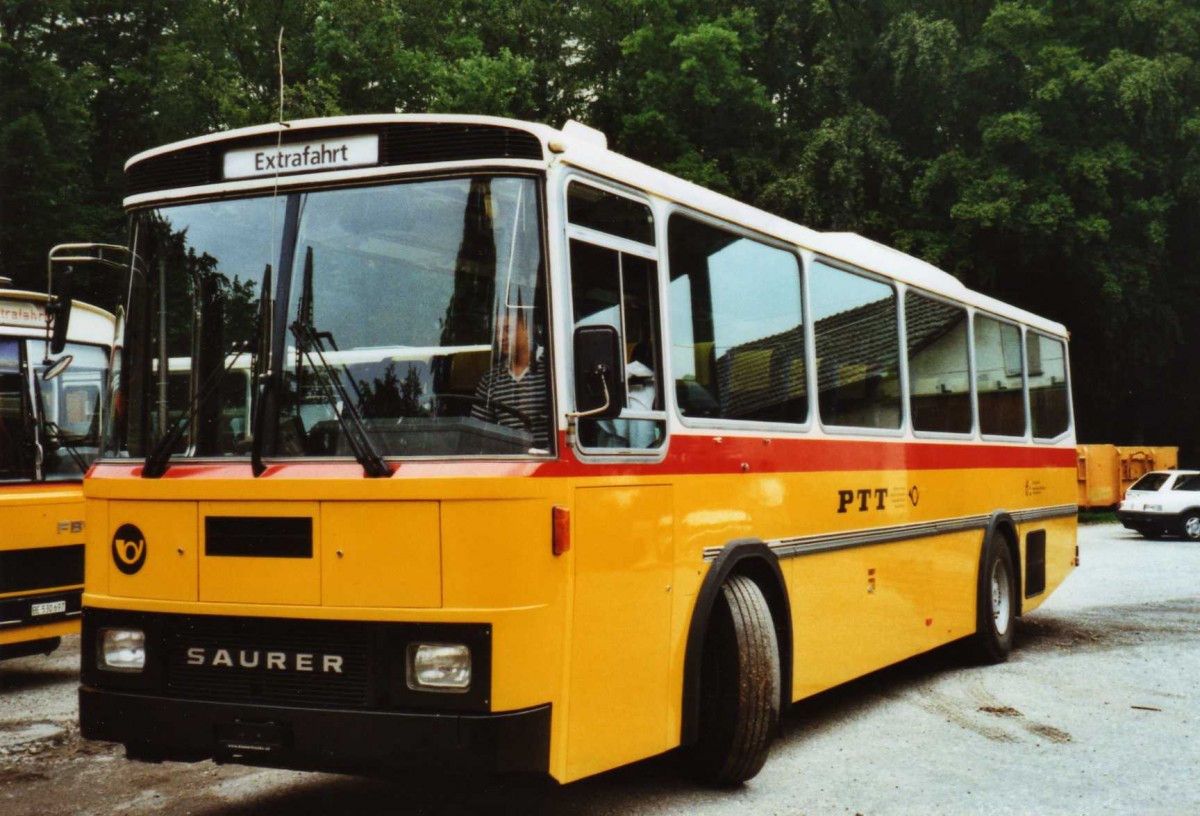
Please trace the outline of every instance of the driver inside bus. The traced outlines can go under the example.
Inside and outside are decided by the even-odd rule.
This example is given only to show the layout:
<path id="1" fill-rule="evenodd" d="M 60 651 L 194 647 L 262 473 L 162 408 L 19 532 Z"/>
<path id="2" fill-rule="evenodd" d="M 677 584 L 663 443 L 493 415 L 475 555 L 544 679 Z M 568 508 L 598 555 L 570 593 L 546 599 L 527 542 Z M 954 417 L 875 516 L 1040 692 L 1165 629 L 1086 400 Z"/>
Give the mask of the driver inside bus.
<path id="1" fill-rule="evenodd" d="M 540 350 L 532 341 L 531 329 L 533 307 L 519 305 L 507 308 L 496 321 L 492 365 L 479 381 L 475 393 L 476 402 L 470 415 L 474 418 L 529 433 L 533 436 L 533 448 L 540 452 L 548 452 L 550 448 L 548 425 L 548 386 L 547 367 Z"/>

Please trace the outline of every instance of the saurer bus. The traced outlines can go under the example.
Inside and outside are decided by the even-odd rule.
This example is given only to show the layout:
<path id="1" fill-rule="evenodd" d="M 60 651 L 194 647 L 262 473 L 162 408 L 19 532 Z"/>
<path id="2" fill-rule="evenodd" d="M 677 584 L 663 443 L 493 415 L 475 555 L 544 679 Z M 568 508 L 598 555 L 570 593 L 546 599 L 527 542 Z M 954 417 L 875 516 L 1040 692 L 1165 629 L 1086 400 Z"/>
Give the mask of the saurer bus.
<path id="1" fill-rule="evenodd" d="M 1007 658 L 1017 617 L 1034 611 L 1076 565 L 1075 452 L 1065 327 L 973 291 L 927 263 L 853 234 L 811 231 L 612 152 L 599 131 L 474 116 L 384 115 L 292 121 L 204 136 L 140 153 L 125 165 L 132 249 L 141 262 L 130 275 L 113 410 L 104 417 L 101 456 L 86 483 L 88 540 L 79 709 L 84 737 L 123 743 L 129 757 L 356 771 L 424 763 L 546 774 L 564 783 L 681 747 L 703 779 L 729 786 L 757 774 L 788 704 L 953 641 L 987 663 Z"/>
<path id="2" fill-rule="evenodd" d="M 62 346 L 53 352 L 47 329 L 57 303 L 46 294 L 0 287 L 0 659 L 52 652 L 60 645 L 62 636 L 79 632 L 84 563 L 85 518 L 82 485 L 83 475 L 97 455 L 107 393 L 106 387 L 114 329 L 114 316 L 84 303 L 74 303 L 69 335 L 62 337 Z"/>

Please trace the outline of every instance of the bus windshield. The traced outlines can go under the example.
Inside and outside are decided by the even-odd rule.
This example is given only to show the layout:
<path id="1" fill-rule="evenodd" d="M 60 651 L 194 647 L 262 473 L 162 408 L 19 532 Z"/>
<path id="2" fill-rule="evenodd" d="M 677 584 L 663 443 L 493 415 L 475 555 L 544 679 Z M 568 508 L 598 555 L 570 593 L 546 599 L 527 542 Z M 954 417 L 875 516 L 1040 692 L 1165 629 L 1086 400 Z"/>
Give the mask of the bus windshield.
<path id="1" fill-rule="evenodd" d="M 106 445 L 109 455 L 145 457 L 178 422 L 172 457 L 249 456 L 256 445 L 266 457 L 343 457 L 353 455 L 362 439 L 380 456 L 538 455 L 551 453 L 548 323 L 538 182 L 528 177 L 482 175 L 196 203 L 139 211 L 133 223 L 139 252 L 147 259 L 147 277 L 135 283 L 121 369 L 125 374 Z M 264 282 L 271 306 L 263 309 Z"/>

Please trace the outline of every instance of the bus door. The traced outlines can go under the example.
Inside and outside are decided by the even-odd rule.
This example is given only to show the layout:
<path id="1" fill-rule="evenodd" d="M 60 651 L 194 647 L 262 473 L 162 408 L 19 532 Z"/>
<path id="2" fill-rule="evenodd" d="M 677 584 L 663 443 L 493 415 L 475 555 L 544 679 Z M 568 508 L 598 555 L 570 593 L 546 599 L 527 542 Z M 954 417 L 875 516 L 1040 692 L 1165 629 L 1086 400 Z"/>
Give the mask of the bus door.
<path id="1" fill-rule="evenodd" d="M 614 461 L 658 461 L 666 445 L 658 271 L 652 212 L 647 204 L 574 178 L 567 189 L 572 328 L 603 325 L 616 329 L 624 355 L 625 400 L 619 417 L 605 419 L 578 417 L 574 445 L 579 460 L 595 468 L 596 480 L 587 477 L 575 491 L 572 531 L 575 573 L 567 739 L 568 776 L 573 778 L 667 750 L 678 741 L 678 722 L 670 717 L 671 570 L 673 557 L 673 488 L 668 484 L 649 484 L 640 479 L 604 484 Z"/>

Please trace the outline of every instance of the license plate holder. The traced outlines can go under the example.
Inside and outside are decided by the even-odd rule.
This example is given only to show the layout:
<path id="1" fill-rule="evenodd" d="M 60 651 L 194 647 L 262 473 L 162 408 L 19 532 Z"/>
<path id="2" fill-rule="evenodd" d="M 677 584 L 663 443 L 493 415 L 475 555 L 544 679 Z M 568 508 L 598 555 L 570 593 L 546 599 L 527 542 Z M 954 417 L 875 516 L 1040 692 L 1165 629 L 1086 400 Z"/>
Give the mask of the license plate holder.
<path id="1" fill-rule="evenodd" d="M 64 614 L 67 610 L 67 605 L 66 600 L 54 600 L 56 601 L 38 602 L 32 603 L 30 609 L 31 617 L 36 617 L 59 614 Z"/>
<path id="2" fill-rule="evenodd" d="M 247 757 L 267 755 L 283 749 L 290 743 L 291 728 L 289 724 L 268 721 L 264 722 L 236 720 L 234 722 L 218 725 L 216 734 L 218 744 L 225 753 L 232 757 Z"/>

